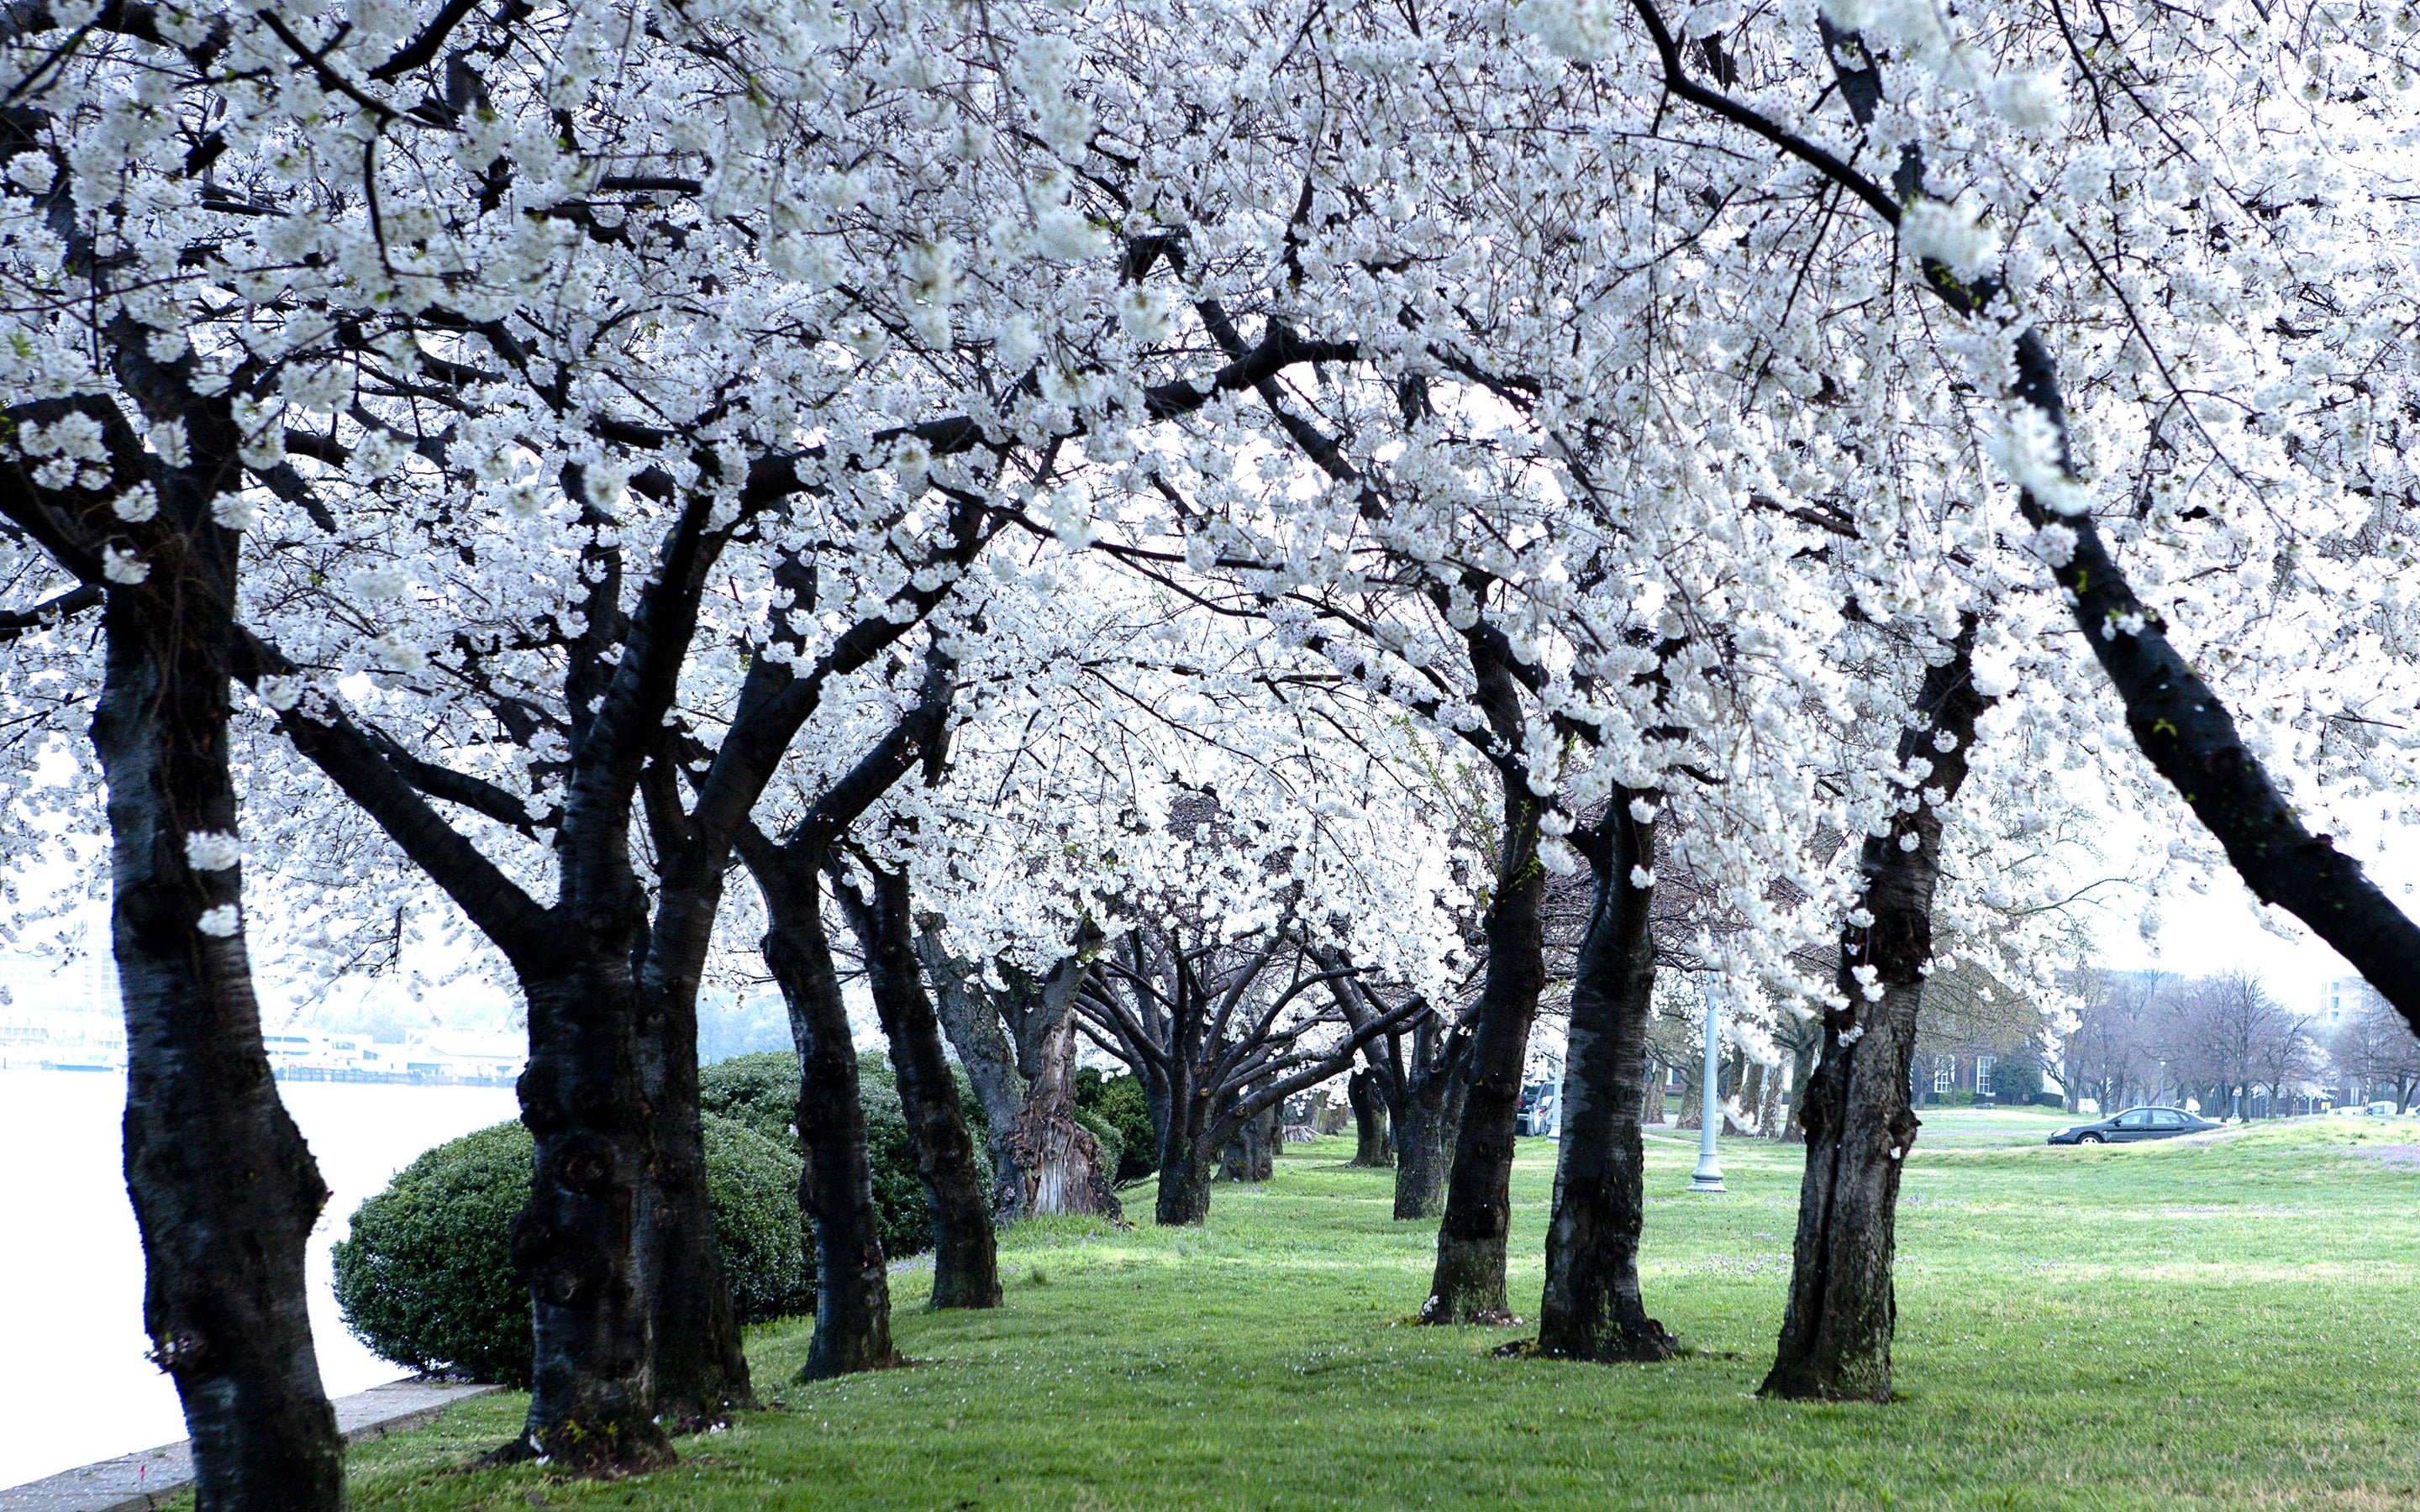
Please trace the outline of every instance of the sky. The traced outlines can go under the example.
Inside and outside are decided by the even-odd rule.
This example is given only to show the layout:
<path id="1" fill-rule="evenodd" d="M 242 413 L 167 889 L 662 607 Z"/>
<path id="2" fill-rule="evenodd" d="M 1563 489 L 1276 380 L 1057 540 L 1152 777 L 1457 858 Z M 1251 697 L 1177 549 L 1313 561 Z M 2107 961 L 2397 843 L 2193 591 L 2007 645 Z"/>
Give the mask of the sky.
<path id="1" fill-rule="evenodd" d="M 2261 976 L 2272 994 L 2291 1011 L 2316 1014 L 2328 981 L 2358 975 L 2349 963 L 2284 909 L 2260 906 L 2230 869 L 2221 864 L 2206 870 L 2179 866 L 2174 880 L 2198 874 L 2205 888 L 2172 884 L 2158 902 L 2159 924 L 2154 941 L 2147 942 L 2137 922 L 2143 899 L 2139 892 L 2103 911 L 2095 929 L 2103 964 L 2116 969 L 2154 969 L 2191 977 L 2243 968 Z M 2407 914 L 2420 909 L 2420 834 L 2391 825 L 2371 835 L 2347 835 L 2345 848 L 2361 856 L 2367 872 Z M 2209 837 L 2196 829 L 2190 840 L 2206 844 Z"/>
<path id="2" fill-rule="evenodd" d="M 2115 921 L 2100 932 L 2104 964 L 2117 969 L 2154 969 L 2190 977 L 2244 968 L 2261 976 L 2273 995 L 2291 1011 L 2317 1013 L 2326 982 L 2357 974 L 2341 957 L 2284 911 L 2261 906 L 2231 873 L 2212 877 L 2207 893 L 2181 893 L 2164 899 L 2156 947 L 2148 947 L 2132 920 Z"/>

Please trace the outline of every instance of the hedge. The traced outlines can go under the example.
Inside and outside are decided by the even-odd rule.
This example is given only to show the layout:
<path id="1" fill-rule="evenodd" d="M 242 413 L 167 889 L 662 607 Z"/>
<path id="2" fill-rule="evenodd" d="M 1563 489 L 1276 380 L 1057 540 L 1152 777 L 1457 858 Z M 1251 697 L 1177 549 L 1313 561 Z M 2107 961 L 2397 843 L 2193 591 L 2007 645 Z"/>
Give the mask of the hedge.
<path id="1" fill-rule="evenodd" d="M 892 1064 L 881 1052 L 865 1052 L 859 1057 L 859 1074 L 880 1237 L 886 1255 L 895 1257 L 922 1253 L 933 1247 L 930 1210 L 916 1166 Z M 798 1058 L 789 1052 L 767 1052 L 734 1057 L 700 1071 L 700 1105 L 781 1141 L 786 1149 L 797 1149 L 794 1122 L 799 1088 Z M 961 1067 L 953 1066 L 961 1109 L 981 1161 L 987 1166 L 988 1120 Z"/>
<path id="2" fill-rule="evenodd" d="M 527 1129 L 515 1121 L 482 1130 L 428 1150 L 354 1212 L 349 1236 L 334 1246 L 335 1295 L 349 1329 L 383 1357 L 422 1372 L 445 1371 L 518 1387 L 529 1383 L 533 1350 L 529 1298 L 510 1261 L 509 1225 L 529 1197 L 533 1148 Z M 735 1308 L 747 1322 L 813 1310 L 814 1292 L 805 1232 L 797 1198 L 800 1162 L 788 1147 L 737 1121 L 709 1114 L 705 1120 L 707 1191 Z"/>

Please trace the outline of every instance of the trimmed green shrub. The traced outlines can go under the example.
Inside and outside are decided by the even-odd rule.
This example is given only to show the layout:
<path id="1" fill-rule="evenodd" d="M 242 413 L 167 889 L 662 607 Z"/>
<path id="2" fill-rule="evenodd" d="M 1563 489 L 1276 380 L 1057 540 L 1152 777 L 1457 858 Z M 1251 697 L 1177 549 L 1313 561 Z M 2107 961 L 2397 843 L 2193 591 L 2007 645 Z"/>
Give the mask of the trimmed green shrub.
<path id="1" fill-rule="evenodd" d="M 735 1311 L 743 1324 L 813 1313 L 815 1303 L 814 1259 L 799 1200 L 801 1162 L 788 1142 L 772 1139 L 739 1122 L 707 1113 L 704 1118 L 707 1188 L 717 1240 Z"/>
<path id="2" fill-rule="evenodd" d="M 533 1150 L 528 1130 L 515 1122 L 473 1132 L 425 1153 L 353 1213 L 349 1236 L 334 1246 L 334 1283 L 339 1310 L 352 1333 L 380 1355 L 421 1372 L 442 1368 L 482 1381 L 522 1386 L 529 1381 L 533 1350 L 529 1295 L 511 1264 L 508 1227 L 529 1196 Z"/>
<path id="3" fill-rule="evenodd" d="M 533 1148 L 528 1130 L 515 1121 L 479 1131 L 426 1152 L 353 1214 L 349 1236 L 334 1246 L 335 1295 L 348 1328 L 381 1356 L 419 1371 L 442 1370 L 519 1387 L 529 1383 L 533 1349 L 529 1298 L 510 1261 L 509 1225 L 529 1197 Z M 813 1310 L 814 1291 L 796 1191 L 801 1164 L 789 1149 L 737 1121 L 709 1114 L 705 1120 L 707 1185 L 719 1244 L 737 1311 L 746 1322 Z"/>
<path id="4" fill-rule="evenodd" d="M 892 1064 L 883 1053 L 869 1050 L 859 1057 L 861 1101 L 864 1111 L 873 1189 L 880 1236 L 886 1254 L 895 1257 L 929 1251 L 933 1243 L 930 1211 L 915 1161 Z M 742 1056 L 701 1070 L 700 1103 L 709 1112 L 733 1119 L 781 1140 L 785 1149 L 797 1149 L 794 1121 L 799 1088 L 798 1061 L 792 1053 L 775 1052 Z M 962 1069 L 953 1065 L 962 1112 L 986 1176 L 988 1127 L 982 1106 Z"/>
<path id="5" fill-rule="evenodd" d="M 1121 1184 L 1140 1180 L 1157 1169 L 1157 1135 L 1151 1118 L 1148 1100 L 1140 1080 L 1128 1072 L 1105 1077 L 1096 1068 L 1079 1068 L 1075 1076 L 1074 1098 L 1080 1117 L 1087 1114 L 1109 1126 L 1119 1136 L 1121 1152 L 1116 1180 Z"/>
<path id="6" fill-rule="evenodd" d="M 799 1079 L 796 1054 L 777 1051 L 744 1055 L 703 1067 L 699 1075 L 701 1106 L 705 1111 L 738 1121 L 795 1150 L 794 1123 Z"/>

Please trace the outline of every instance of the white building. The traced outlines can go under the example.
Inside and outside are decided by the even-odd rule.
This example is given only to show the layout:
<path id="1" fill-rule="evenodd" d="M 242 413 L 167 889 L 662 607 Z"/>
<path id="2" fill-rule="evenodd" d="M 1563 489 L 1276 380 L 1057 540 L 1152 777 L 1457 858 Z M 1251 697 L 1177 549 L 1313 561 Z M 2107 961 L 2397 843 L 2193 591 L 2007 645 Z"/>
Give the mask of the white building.
<path id="1" fill-rule="evenodd" d="M 2323 985 L 2319 1010 L 2313 1026 L 2315 1032 L 2324 1039 L 2367 1008 L 2383 1002 L 2375 988 L 2359 976 L 2330 980 Z"/>

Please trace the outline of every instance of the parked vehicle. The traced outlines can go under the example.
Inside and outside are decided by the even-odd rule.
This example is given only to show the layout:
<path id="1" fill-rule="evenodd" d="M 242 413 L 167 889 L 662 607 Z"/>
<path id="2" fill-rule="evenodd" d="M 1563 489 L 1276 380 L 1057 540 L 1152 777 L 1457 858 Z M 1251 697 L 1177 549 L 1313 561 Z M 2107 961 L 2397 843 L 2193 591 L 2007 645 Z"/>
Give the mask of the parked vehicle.
<path id="1" fill-rule="evenodd" d="M 2367 1104 L 2366 1110 L 2366 1115 L 2372 1117 L 2395 1117 L 2398 1111 L 2397 1104 L 2391 1101 L 2376 1101 Z"/>
<path id="2" fill-rule="evenodd" d="M 2048 1137 L 2050 1145 L 2076 1145 L 2133 1142 L 2170 1137 L 2219 1128 L 2220 1124 L 2171 1107 L 2135 1107 L 2105 1119 L 2069 1128 Z"/>
<path id="3" fill-rule="evenodd" d="M 1524 1135 L 1554 1137 L 1559 1135 L 1560 1117 L 1560 1088 L 1559 1083 L 1544 1081 L 1530 1083 L 1523 1088 L 1516 1121 L 1516 1132 Z"/>

